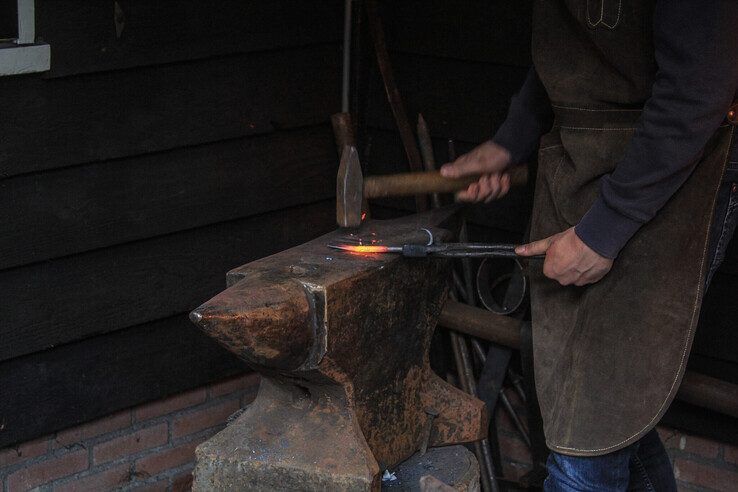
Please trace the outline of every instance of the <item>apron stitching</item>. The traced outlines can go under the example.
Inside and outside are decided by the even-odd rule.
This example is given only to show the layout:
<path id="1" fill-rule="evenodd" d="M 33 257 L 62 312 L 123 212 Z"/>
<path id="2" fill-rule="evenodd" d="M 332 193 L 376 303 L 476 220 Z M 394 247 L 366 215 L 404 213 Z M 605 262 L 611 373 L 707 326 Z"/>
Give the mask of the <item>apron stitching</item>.
<path id="1" fill-rule="evenodd" d="M 619 447 L 636 437 L 651 426 L 660 415 L 667 403 L 671 398 L 675 386 L 680 378 L 688 353 L 689 343 L 685 343 L 683 350 L 679 368 L 666 397 L 656 414 L 641 430 L 631 436 L 616 444 L 604 448 L 594 449 L 583 449 L 571 447 L 557 446 L 553 446 L 552 449 L 568 450 L 582 452 L 596 452 L 607 451 L 611 449 Z M 699 306 L 699 301 L 704 289 L 704 282 L 698 283 L 697 295 L 694 301 L 693 306 L 692 318 L 686 338 L 688 342 L 692 336 L 694 328 L 694 322 Z M 709 234 L 707 234 L 703 250 L 703 259 L 706 254 L 709 244 Z M 728 145 L 723 158 L 723 166 L 728 161 L 730 149 L 730 145 Z M 700 269 L 700 279 L 703 275 L 706 261 L 703 260 Z M 731 141 L 734 133 L 732 128 L 729 141 Z"/>
<path id="2" fill-rule="evenodd" d="M 600 0 L 601 9 L 600 10 L 600 18 L 596 20 L 598 21 L 594 24 L 591 20 L 590 11 L 589 5 L 590 7 L 590 1 L 588 0 L 587 3 L 587 20 L 588 24 L 592 27 L 596 27 L 602 20 L 604 16 L 604 0 Z"/>
<path id="3" fill-rule="evenodd" d="M 620 20 L 621 13 L 622 7 L 622 0 L 619 0 L 618 11 L 617 17 L 615 22 L 613 25 L 609 25 L 603 21 L 605 20 L 603 19 L 602 24 L 611 29 L 614 29 L 619 24 Z M 603 11 L 604 9 L 604 0 L 603 1 Z M 604 14 L 603 13 L 603 18 L 604 18 Z"/>
<path id="4" fill-rule="evenodd" d="M 598 112 L 641 112 L 643 109 L 598 109 L 582 108 L 571 106 L 567 106 L 561 105 L 551 104 L 552 107 L 562 109 L 568 109 L 581 111 Z"/>
<path id="5" fill-rule="evenodd" d="M 619 24 L 622 8 L 622 0 L 619 0 L 618 10 L 618 14 L 615 23 L 612 25 L 607 24 L 604 20 L 604 8 L 605 0 L 601 0 L 600 3 L 601 6 L 600 11 L 600 18 L 594 23 L 591 21 L 590 10 L 589 6 L 591 2 L 587 1 L 587 10 L 586 15 L 588 24 L 592 27 L 595 27 L 601 23 L 608 28 L 613 29 Z"/>
<path id="6" fill-rule="evenodd" d="M 539 153 L 540 152 L 556 148 L 563 147 L 563 144 L 555 144 L 557 145 L 553 145 L 545 147 L 539 149 Z"/>
<path id="7" fill-rule="evenodd" d="M 633 127 L 624 127 L 602 128 L 581 127 L 563 126 L 559 126 L 559 128 L 573 130 L 577 130 L 600 131 L 630 131 L 638 129 Z"/>

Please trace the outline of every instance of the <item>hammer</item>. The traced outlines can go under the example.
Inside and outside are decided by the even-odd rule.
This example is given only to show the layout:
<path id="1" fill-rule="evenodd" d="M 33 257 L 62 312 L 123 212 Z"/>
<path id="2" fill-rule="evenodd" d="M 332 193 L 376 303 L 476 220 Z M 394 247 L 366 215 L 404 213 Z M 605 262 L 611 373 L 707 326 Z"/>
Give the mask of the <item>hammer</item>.
<path id="1" fill-rule="evenodd" d="M 406 196 L 433 193 L 452 193 L 466 189 L 471 184 L 479 179 L 481 175 L 473 175 L 456 178 L 443 177 L 438 171 L 412 172 L 363 177 L 357 151 L 354 146 L 346 146 L 343 151 L 338 171 L 337 184 L 337 222 L 340 227 L 357 227 L 361 224 L 362 216 L 362 199 L 368 199 L 395 196 Z M 510 170 L 511 186 L 522 186 L 526 184 L 528 177 L 527 167 L 521 166 Z"/>

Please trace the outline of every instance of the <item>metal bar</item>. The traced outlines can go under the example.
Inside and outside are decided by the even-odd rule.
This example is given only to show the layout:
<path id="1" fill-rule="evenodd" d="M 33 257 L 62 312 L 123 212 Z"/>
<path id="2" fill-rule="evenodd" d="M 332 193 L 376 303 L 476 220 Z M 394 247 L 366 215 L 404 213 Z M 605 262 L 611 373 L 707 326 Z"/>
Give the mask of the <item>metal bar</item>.
<path id="1" fill-rule="evenodd" d="M 418 115 L 417 132 L 418 140 L 424 166 L 426 171 L 434 171 L 436 167 L 435 159 L 432 144 L 432 139 L 422 113 Z M 440 197 L 438 193 L 433 193 L 431 196 L 432 205 L 437 208 L 441 206 Z"/>
<path id="2" fill-rule="evenodd" d="M 508 377 L 513 385 L 517 393 L 523 402 L 527 402 L 527 397 L 523 388 L 522 383 L 522 377 L 518 374 L 512 369 L 508 367 Z"/>
<path id="3" fill-rule="evenodd" d="M 375 49 L 378 64 L 392 112 L 396 121 L 402 142 L 412 171 L 421 171 L 423 166 L 420 153 L 417 147 L 404 104 L 395 79 L 386 44 L 383 28 L 379 14 L 377 0 L 366 0 L 367 18 Z M 416 195 L 416 204 L 419 211 L 427 210 L 428 206 L 426 197 L 422 195 Z"/>
<path id="4" fill-rule="evenodd" d="M 349 113 L 350 72 L 351 60 L 352 28 L 352 6 L 353 0 L 345 0 L 344 9 L 343 65 L 342 80 L 342 102 L 341 111 L 344 113 Z"/>

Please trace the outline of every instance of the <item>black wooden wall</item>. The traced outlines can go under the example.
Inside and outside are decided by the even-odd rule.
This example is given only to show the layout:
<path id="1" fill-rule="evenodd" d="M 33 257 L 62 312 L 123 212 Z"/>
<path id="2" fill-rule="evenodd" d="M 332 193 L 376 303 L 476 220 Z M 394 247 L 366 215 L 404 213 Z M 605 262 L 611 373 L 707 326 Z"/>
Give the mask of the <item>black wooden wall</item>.
<path id="1" fill-rule="evenodd" d="M 336 157 L 328 116 L 339 110 L 342 0 L 222 0 L 218 2 L 121 0 L 105 2 L 37 0 L 37 34 L 52 46 L 51 73 L 0 78 L 0 447 L 91 419 L 243 370 L 240 364 L 196 331 L 185 314 L 223 288 L 226 270 L 333 229 Z M 384 3 L 382 11 L 397 78 L 412 117 L 423 111 L 434 136 L 439 161 L 446 159 L 446 140 L 453 137 L 460 152 L 489 137 L 504 118 L 507 105 L 530 64 L 530 1 L 449 0 L 405 0 Z M 738 290 L 738 253 L 734 250 L 708 297 L 709 315 L 698 335 L 695 351 L 703 370 L 738 382 L 738 331 L 730 329 L 738 312 L 730 299 Z M 360 151 L 369 174 L 404 169 L 404 154 L 371 56 L 365 52 L 365 76 L 361 82 L 361 119 L 367 126 Z M 496 205 L 472 209 L 476 236 L 517 241 L 525 230 L 532 192 L 520 189 Z M 411 201 L 384 202 L 396 210 L 410 210 Z"/>
<path id="2" fill-rule="evenodd" d="M 328 116 L 339 109 L 342 2 L 331 0 L 222 0 L 218 2 L 118 0 L 112 1 L 36 0 L 37 34 L 52 46 L 51 73 L 0 78 L 0 404 L 0 446 L 78 423 L 151 399 L 158 398 L 242 370 L 242 366 L 200 334 L 187 320 L 186 313 L 223 288 L 226 270 L 334 229 L 336 155 Z"/>

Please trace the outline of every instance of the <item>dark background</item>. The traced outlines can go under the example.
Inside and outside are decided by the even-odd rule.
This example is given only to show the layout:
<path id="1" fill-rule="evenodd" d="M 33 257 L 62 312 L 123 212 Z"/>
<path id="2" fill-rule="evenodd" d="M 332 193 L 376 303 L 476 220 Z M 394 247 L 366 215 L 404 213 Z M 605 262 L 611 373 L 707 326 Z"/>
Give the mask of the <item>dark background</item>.
<path id="1" fill-rule="evenodd" d="M 36 34 L 52 46 L 50 73 L 0 78 L 0 442 L 0 446 L 26 440 L 245 370 L 237 361 L 198 332 L 185 315 L 224 287 L 225 271 L 335 229 L 335 175 L 338 163 L 328 116 L 340 109 L 342 0 L 222 0 L 218 2 L 36 0 Z M 407 0 L 386 3 L 383 14 L 396 75 L 412 120 L 422 110 L 433 133 L 439 161 L 445 160 L 447 138 L 455 139 L 460 152 L 489 137 L 504 118 L 507 105 L 530 64 L 530 1 Z M 691 363 L 693 369 L 738 383 L 738 333 L 732 320 L 738 315 L 738 252 L 734 245 L 708 296 Z M 406 170 L 403 152 L 372 57 L 365 50 L 358 96 L 363 131 L 360 152 L 368 174 Z M 531 190 L 519 190 L 494 206 L 472 210 L 477 237 L 517 240 L 523 236 L 529 211 Z M 681 404 L 667 415 L 667 422 L 725 439 L 738 439 L 736 421 Z M 409 210 L 413 202 L 394 200 L 380 204 L 379 213 L 394 214 Z"/>

